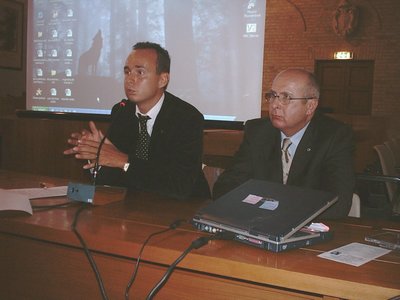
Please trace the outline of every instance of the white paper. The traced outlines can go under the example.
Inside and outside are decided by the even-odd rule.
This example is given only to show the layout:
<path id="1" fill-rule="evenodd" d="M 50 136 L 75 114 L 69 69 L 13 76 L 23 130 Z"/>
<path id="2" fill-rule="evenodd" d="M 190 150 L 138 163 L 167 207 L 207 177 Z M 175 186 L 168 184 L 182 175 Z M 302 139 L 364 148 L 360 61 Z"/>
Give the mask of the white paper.
<path id="1" fill-rule="evenodd" d="M 39 188 L 33 188 L 15 189 L 6 190 L 8 191 L 17 193 L 23 195 L 27 196 L 30 199 L 42 198 L 53 197 L 63 196 L 67 195 L 67 186 L 57 186 L 59 187 Z"/>
<path id="2" fill-rule="evenodd" d="M 9 210 L 24 211 L 32 215 L 32 207 L 28 197 L 25 195 L 6 190 L 2 189 L 0 189 L 0 211 L 3 210 Z"/>
<path id="3" fill-rule="evenodd" d="M 46 198 L 51 197 L 65 196 L 67 193 L 67 186 L 58 186 L 60 187 L 38 188 L 12 189 L 6 190 L 0 188 L 0 210 L 9 210 L 24 211 L 32 215 L 32 207 L 30 201 L 30 199 Z"/>
<path id="4" fill-rule="evenodd" d="M 349 244 L 318 255 L 319 257 L 354 266 L 360 266 L 376 258 L 386 254 L 390 252 L 391 250 L 384 249 L 380 247 L 372 246 L 359 243 L 351 243 Z"/>

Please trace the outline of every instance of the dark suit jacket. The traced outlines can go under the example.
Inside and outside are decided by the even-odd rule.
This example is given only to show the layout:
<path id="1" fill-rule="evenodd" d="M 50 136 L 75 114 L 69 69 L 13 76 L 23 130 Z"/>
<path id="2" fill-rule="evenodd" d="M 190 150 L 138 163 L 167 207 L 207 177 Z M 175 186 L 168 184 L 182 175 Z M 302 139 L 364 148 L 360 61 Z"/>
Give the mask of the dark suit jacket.
<path id="1" fill-rule="evenodd" d="M 309 188 L 330 191 L 340 196 L 338 202 L 321 215 L 321 218 L 333 218 L 347 216 L 351 206 L 354 187 L 353 154 L 353 135 L 350 127 L 323 115 L 315 114 L 304 134 L 298 146 L 290 168 L 287 184 Z M 213 197 L 217 198 L 235 187 L 252 178 L 282 183 L 281 142 L 280 131 L 273 127 L 269 119 L 254 119 L 246 123 L 243 141 L 235 157 L 234 165 L 223 173 L 218 179 L 213 188 Z"/>
<path id="2" fill-rule="evenodd" d="M 130 167 L 126 173 L 118 168 L 101 167 L 96 183 L 101 184 L 124 186 L 135 189 L 149 191 L 176 198 L 201 197 L 210 197 L 208 185 L 202 170 L 203 126 L 204 120 L 202 115 L 196 108 L 171 94 L 165 91 L 164 102 L 155 121 L 151 137 L 149 153 L 149 160 L 143 160 L 135 157 L 135 151 L 137 143 L 138 129 L 138 120 L 135 114 L 135 104 L 129 101 L 124 108 L 117 104 L 113 108 L 111 116 L 111 123 L 108 136 L 111 142 L 121 151 L 129 155 Z"/>

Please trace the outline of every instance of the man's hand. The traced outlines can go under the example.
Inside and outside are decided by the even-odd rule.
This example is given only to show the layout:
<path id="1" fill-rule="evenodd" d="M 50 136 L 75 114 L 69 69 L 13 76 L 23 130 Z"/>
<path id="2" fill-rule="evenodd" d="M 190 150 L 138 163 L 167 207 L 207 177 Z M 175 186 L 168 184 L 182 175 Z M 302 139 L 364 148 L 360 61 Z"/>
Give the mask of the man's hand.
<path id="1" fill-rule="evenodd" d="M 99 154 L 98 163 L 99 166 L 117 167 L 122 169 L 124 165 L 128 160 L 128 155 L 120 151 L 119 151 L 107 138 L 102 146 Z M 85 160 L 89 160 L 90 162 L 84 165 L 83 169 L 89 169 L 95 167 L 95 165 L 98 149 L 100 142 L 92 140 L 90 138 L 82 137 L 78 142 L 77 146 L 76 146 L 71 149 L 75 154 L 75 158 Z"/>
<path id="2" fill-rule="evenodd" d="M 100 129 L 98 130 L 94 122 L 90 120 L 89 124 L 89 128 L 90 130 L 83 129 L 80 133 L 76 132 L 71 134 L 70 138 L 67 140 L 68 144 L 73 145 L 71 146 L 76 146 L 78 145 L 80 140 L 84 138 L 88 140 L 96 141 L 96 142 L 100 143 L 100 142 L 104 136 Z M 66 155 L 74 154 L 78 153 L 73 149 L 75 148 L 66 149 L 63 153 Z"/>

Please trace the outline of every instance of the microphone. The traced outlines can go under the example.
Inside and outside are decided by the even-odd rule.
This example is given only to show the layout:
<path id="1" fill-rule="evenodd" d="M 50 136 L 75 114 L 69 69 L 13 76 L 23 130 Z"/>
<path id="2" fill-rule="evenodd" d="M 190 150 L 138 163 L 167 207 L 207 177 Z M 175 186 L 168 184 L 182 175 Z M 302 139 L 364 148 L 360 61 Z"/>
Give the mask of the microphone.
<path id="1" fill-rule="evenodd" d="M 111 123 L 106 133 L 101 140 L 98 147 L 96 154 L 95 165 L 93 171 L 93 184 L 85 184 L 72 182 L 68 183 L 67 196 L 70 200 L 93 204 L 94 205 L 102 205 L 117 201 L 120 201 L 124 199 L 126 194 L 126 188 L 122 187 L 111 186 L 105 185 L 96 185 L 96 181 L 98 173 L 100 168 L 99 164 L 99 160 L 101 149 L 110 133 L 112 125 Z M 118 108 L 118 112 L 114 113 L 114 119 L 117 119 L 124 107 L 125 107 L 128 100 L 124 99 L 119 102 Z"/>
<path id="2" fill-rule="evenodd" d="M 96 185 L 96 179 L 100 168 L 99 163 L 99 159 L 102 147 L 105 141 L 108 137 L 110 133 L 112 125 L 112 122 L 111 124 L 107 130 L 106 134 L 104 135 L 99 144 L 96 155 L 95 164 L 94 168 L 93 169 L 93 184 Z M 117 119 L 124 107 L 125 107 L 128 100 L 126 99 L 122 99 L 118 104 L 118 110 L 116 113 L 114 118 Z"/>

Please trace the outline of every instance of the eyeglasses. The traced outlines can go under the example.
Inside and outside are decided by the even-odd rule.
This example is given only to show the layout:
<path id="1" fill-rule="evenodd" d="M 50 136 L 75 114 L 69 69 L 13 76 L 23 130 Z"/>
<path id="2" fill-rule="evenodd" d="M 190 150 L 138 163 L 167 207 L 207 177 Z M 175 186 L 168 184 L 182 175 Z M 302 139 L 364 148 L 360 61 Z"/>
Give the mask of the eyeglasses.
<path id="1" fill-rule="evenodd" d="M 272 104 L 275 100 L 277 100 L 283 105 L 287 105 L 289 104 L 291 100 L 308 100 L 316 98 L 314 97 L 293 97 L 286 93 L 282 93 L 278 94 L 274 92 L 270 91 L 272 92 L 267 92 L 265 95 L 265 99 L 266 99 L 268 103 Z"/>

